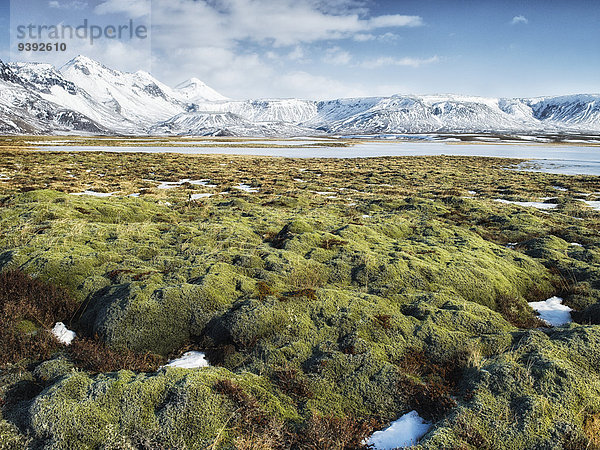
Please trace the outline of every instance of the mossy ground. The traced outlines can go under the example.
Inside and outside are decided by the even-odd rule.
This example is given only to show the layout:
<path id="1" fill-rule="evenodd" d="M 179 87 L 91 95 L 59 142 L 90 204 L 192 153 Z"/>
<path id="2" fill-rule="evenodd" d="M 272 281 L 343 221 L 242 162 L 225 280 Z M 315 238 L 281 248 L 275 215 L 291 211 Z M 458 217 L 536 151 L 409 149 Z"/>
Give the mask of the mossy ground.
<path id="1" fill-rule="evenodd" d="M 68 325 L 82 336 L 100 339 L 116 351 L 175 355 L 191 347 L 206 351 L 214 368 L 194 370 L 168 369 L 145 373 L 125 371 L 94 375 L 60 347 L 50 360 L 17 362 L 1 368 L 0 397 L 4 403 L 0 437 L 6 447 L 24 445 L 57 448 L 233 448 L 336 448 L 353 443 L 341 429 L 368 431 L 377 423 L 383 424 L 414 408 L 435 424 L 421 444 L 424 448 L 575 448 L 597 445 L 600 411 L 600 319 L 600 214 L 581 201 L 598 199 L 600 178 L 513 171 L 515 160 L 442 156 L 343 160 L 127 153 L 58 153 L 18 150 L 13 141 L 0 150 L 0 268 L 18 269 L 68 290 L 81 306 Z M 543 329 L 527 303 L 554 295 L 562 295 L 579 323 L 558 329 Z M 547 199 L 559 206 L 552 212 L 497 203 L 497 197 L 517 201 Z M 213 187 L 188 183 L 169 189 L 158 189 L 159 181 L 204 180 Z M 106 198 L 70 195 L 85 190 L 114 194 Z M 251 193 L 236 188 L 241 182 L 259 190 Z M 214 195 L 191 201 L 191 193 Z"/>

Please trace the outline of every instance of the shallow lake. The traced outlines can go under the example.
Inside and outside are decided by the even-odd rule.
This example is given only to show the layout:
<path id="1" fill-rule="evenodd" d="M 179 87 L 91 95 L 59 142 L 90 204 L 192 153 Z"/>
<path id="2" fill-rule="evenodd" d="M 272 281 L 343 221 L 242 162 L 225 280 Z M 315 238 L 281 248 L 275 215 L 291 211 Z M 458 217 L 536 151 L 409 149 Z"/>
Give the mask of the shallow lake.
<path id="1" fill-rule="evenodd" d="M 95 151 L 118 152 L 171 153 L 196 154 L 221 154 L 267 156 L 299 158 L 354 158 L 396 156 L 422 156 L 445 155 L 501 157 L 530 159 L 535 160 L 523 165 L 523 169 L 565 174 L 600 175 L 600 146 L 572 145 L 481 143 L 408 142 L 365 142 L 346 147 L 293 148 L 289 145 L 268 148 L 254 147 L 191 147 L 182 142 L 182 146 L 174 147 L 147 146 L 141 147 L 65 146 L 49 146 L 37 147 L 41 151 Z M 274 145 L 282 145 L 273 140 Z"/>

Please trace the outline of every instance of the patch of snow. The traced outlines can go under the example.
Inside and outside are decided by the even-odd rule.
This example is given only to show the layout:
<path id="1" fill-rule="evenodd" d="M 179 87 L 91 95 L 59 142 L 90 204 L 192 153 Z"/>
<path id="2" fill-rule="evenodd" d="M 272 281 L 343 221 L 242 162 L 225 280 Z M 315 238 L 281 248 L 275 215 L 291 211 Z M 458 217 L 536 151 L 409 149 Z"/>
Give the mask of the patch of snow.
<path id="1" fill-rule="evenodd" d="M 306 181 L 302 179 L 298 178 L 295 178 L 292 180 L 300 183 L 306 183 Z"/>
<path id="2" fill-rule="evenodd" d="M 583 247 L 583 245 L 581 244 L 576 242 L 572 242 L 572 243 L 569 244 L 573 246 Z"/>
<path id="3" fill-rule="evenodd" d="M 210 365 L 205 357 L 205 353 L 197 351 L 190 351 L 185 353 L 179 358 L 172 360 L 167 363 L 165 367 L 176 367 L 180 368 L 191 369 L 203 367 L 209 367 Z"/>
<path id="4" fill-rule="evenodd" d="M 600 201 L 584 201 L 587 205 L 596 210 L 600 210 Z"/>
<path id="5" fill-rule="evenodd" d="M 0 174 L 0 181 L 7 181 L 11 179 L 11 178 L 2 174 Z"/>
<path id="6" fill-rule="evenodd" d="M 217 186 L 209 184 L 209 180 L 198 180 L 184 179 L 176 182 L 159 182 L 158 189 L 171 189 L 182 185 L 186 183 L 193 185 L 203 186 L 212 188 Z"/>
<path id="7" fill-rule="evenodd" d="M 472 195 L 472 196 L 477 194 L 477 192 L 475 191 L 470 190 L 466 192 L 468 192 L 468 194 Z"/>
<path id="8" fill-rule="evenodd" d="M 315 191 L 316 194 L 323 195 L 330 195 L 335 194 L 335 192 L 323 191 Z"/>
<path id="9" fill-rule="evenodd" d="M 255 193 L 259 192 L 259 188 L 253 188 L 249 185 L 241 183 L 232 187 L 235 189 L 236 189 L 244 191 L 250 193 Z"/>
<path id="10" fill-rule="evenodd" d="M 386 430 L 376 431 L 369 439 L 366 443 L 371 445 L 377 450 L 384 450 L 413 445 L 430 430 L 431 424 L 427 422 L 419 416 L 417 412 L 413 410 L 392 423 Z"/>
<path id="11" fill-rule="evenodd" d="M 553 189 L 554 187 L 554 189 L 559 191 L 564 192 L 568 191 L 568 189 L 560 186 L 552 186 Z"/>
<path id="12" fill-rule="evenodd" d="M 98 197 L 109 197 L 115 194 L 115 192 L 111 193 L 102 193 L 89 190 L 79 193 L 71 193 L 71 195 L 78 195 L 76 196 L 86 195 Z"/>
<path id="13" fill-rule="evenodd" d="M 200 193 L 196 194 L 192 194 L 191 196 L 191 200 L 195 200 L 204 198 L 208 198 L 214 195 L 215 194 L 209 193 Z"/>
<path id="14" fill-rule="evenodd" d="M 75 338 L 76 337 L 76 333 L 72 331 L 67 329 L 63 322 L 58 322 L 51 331 L 54 336 L 64 345 L 70 345 Z"/>
<path id="15" fill-rule="evenodd" d="M 140 193 L 134 193 L 127 196 L 130 197 L 136 198 L 140 197 Z"/>
<path id="16" fill-rule="evenodd" d="M 210 180 L 190 180 L 189 183 L 193 185 L 197 185 L 206 187 L 211 188 L 216 188 L 217 186 L 218 185 L 210 184 Z"/>
<path id="17" fill-rule="evenodd" d="M 182 184 L 183 183 L 177 182 L 161 182 L 161 184 L 156 188 L 161 189 L 171 189 L 176 187 Z"/>
<path id="18" fill-rule="evenodd" d="M 544 301 L 536 302 L 530 302 L 529 304 L 534 310 L 538 312 L 541 319 L 552 326 L 560 326 L 571 322 L 572 320 L 570 313 L 573 310 L 567 306 L 562 304 L 563 299 L 555 296 Z"/>
<path id="19" fill-rule="evenodd" d="M 539 209 L 546 210 L 553 209 L 557 208 L 557 204 L 550 203 L 536 202 L 529 202 L 511 201 L 503 199 L 495 199 L 494 201 L 501 203 L 508 204 L 512 204 L 525 207 L 533 207 Z"/>

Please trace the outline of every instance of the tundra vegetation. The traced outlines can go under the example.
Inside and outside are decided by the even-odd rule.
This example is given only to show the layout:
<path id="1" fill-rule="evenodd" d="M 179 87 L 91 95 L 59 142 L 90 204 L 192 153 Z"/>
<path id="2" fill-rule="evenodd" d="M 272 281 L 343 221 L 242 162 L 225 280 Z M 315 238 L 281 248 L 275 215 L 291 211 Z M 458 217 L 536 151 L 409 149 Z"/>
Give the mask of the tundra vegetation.
<path id="1" fill-rule="evenodd" d="M 27 139 L 5 138 L 0 148 L 0 448 L 113 449 L 196 449 L 360 448 L 368 435 L 413 409 L 433 424 L 417 448 L 501 449 L 529 448 L 600 449 L 600 212 L 584 202 L 600 200 L 600 178 L 513 171 L 519 160 L 449 156 L 333 160 L 167 154 L 36 152 L 27 149 Z M 527 304 L 557 295 L 573 310 L 574 323 L 554 328 L 545 325 Z M 191 349 L 205 351 L 212 366 L 196 369 L 164 367 L 165 362 Z M 47 331 L 60 320 L 78 335 L 69 347 L 61 344 Z M 497 199 L 554 203 L 551 210 L 500 203 Z M 188 180 L 163 190 L 161 183 Z M 73 195 L 87 191 L 108 196 Z"/>

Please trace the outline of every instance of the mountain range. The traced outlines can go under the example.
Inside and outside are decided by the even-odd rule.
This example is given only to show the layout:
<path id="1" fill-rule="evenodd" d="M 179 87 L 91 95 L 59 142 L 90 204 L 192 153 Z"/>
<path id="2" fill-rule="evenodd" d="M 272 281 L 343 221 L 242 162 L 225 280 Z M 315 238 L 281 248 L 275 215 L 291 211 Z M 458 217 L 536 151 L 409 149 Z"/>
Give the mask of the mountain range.
<path id="1" fill-rule="evenodd" d="M 146 72 L 127 73 L 112 69 L 84 56 L 78 56 L 59 69 L 43 63 L 0 63 L 0 134 L 73 134 L 262 136 L 355 135 L 459 133 L 560 134 L 600 134 L 600 95 L 589 94 L 531 98 L 490 98 L 453 95 L 396 95 L 388 97 L 351 98 L 323 101 L 290 99 L 230 100 L 194 77 L 172 89 Z"/>

